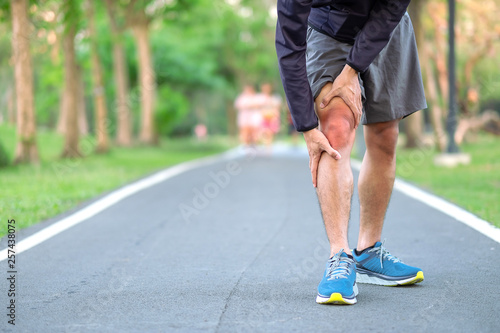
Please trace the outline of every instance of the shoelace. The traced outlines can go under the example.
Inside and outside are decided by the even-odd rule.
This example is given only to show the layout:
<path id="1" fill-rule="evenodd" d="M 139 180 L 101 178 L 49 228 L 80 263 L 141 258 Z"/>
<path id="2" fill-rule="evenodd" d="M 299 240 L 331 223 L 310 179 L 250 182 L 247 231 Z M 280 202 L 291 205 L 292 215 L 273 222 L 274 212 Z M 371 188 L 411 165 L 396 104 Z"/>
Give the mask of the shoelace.
<path id="1" fill-rule="evenodd" d="M 381 267 L 382 269 L 383 267 L 383 260 L 384 258 L 388 260 L 395 262 L 393 263 L 402 262 L 400 259 L 393 255 L 384 247 L 385 241 L 385 239 L 380 246 L 369 250 L 368 252 L 376 252 L 379 256 Z"/>
<path id="2" fill-rule="evenodd" d="M 341 249 L 335 256 L 330 259 L 330 263 L 327 274 L 328 280 L 336 279 L 341 278 L 347 278 L 349 271 L 349 266 L 355 262 L 347 257 L 342 257 L 340 256 L 344 249 Z"/>

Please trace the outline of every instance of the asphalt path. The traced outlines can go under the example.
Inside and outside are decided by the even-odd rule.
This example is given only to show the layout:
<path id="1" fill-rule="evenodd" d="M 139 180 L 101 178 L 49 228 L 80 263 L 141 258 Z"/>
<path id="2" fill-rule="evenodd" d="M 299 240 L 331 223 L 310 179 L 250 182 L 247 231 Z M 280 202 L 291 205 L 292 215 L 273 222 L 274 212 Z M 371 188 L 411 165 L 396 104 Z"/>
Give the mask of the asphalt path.
<path id="1" fill-rule="evenodd" d="M 301 150 L 272 154 L 252 154 L 218 162 L 189 171 L 132 195 L 91 218 L 17 256 L 15 327 L 7 323 L 9 281 L 6 261 L 0 262 L 5 277 L 0 284 L 2 316 L 0 328 L 7 332 L 344 332 L 500 332 L 500 275 L 499 244 L 448 216 L 398 192 L 394 193 L 390 204 L 383 236 L 387 248 L 405 262 L 423 269 L 426 280 L 418 285 L 403 287 L 385 287 L 359 284 L 358 303 L 352 307 L 315 304 L 316 288 L 322 276 L 328 253 L 328 246 L 315 193 L 310 180 L 307 156 Z M 358 230 L 358 199 L 354 197 L 349 236 L 354 247 Z M 19 240 L 54 221 L 47 221 L 18 233 Z M 2 249 L 6 247 L 6 237 L 0 243 Z"/>

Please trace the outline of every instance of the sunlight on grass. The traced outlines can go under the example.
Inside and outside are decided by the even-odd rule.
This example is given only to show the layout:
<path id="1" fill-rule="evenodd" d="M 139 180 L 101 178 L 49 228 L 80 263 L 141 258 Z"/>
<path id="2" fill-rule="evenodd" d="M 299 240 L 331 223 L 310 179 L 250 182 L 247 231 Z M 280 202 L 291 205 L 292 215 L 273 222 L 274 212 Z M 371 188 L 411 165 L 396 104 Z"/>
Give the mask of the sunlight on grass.
<path id="1" fill-rule="evenodd" d="M 470 165 L 463 165 L 453 168 L 438 167 L 433 164 L 433 159 L 436 153 L 433 149 L 427 148 L 406 150 L 402 149 L 398 150 L 397 164 L 397 175 L 402 178 L 414 183 L 421 187 L 458 205 L 499 227 L 500 227 L 500 156 L 500 138 L 486 134 L 478 135 L 477 141 L 463 144 L 461 149 L 465 152 L 470 154 L 472 161 Z"/>

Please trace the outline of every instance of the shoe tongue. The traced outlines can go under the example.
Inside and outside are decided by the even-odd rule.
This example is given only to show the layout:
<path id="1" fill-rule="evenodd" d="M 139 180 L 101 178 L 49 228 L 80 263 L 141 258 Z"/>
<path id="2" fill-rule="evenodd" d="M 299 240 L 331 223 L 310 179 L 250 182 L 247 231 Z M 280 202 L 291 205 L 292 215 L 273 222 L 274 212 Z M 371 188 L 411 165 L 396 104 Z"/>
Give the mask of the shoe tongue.
<path id="1" fill-rule="evenodd" d="M 380 247 L 382 244 L 383 243 L 379 241 L 375 243 L 373 247 Z"/>
<path id="2" fill-rule="evenodd" d="M 344 252 L 343 251 L 340 255 L 340 257 L 348 257 L 348 255 Z"/>

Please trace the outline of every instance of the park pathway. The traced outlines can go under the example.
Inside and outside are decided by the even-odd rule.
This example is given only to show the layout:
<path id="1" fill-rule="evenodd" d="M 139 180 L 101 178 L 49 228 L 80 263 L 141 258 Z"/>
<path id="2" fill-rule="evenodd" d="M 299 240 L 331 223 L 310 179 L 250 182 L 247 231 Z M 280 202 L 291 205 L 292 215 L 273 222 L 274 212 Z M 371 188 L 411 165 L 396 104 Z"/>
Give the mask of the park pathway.
<path id="1" fill-rule="evenodd" d="M 500 275 L 499 244 L 448 216 L 398 192 L 393 193 L 383 236 L 388 249 L 408 263 L 423 268 L 426 281 L 414 286 L 392 288 L 359 284 L 358 304 L 351 306 L 328 306 L 315 304 L 316 288 L 322 275 L 328 254 L 327 243 L 315 194 L 309 176 L 307 155 L 301 150 L 282 151 L 272 155 L 254 154 L 223 160 L 188 171 L 130 196 L 91 218 L 18 255 L 16 326 L 7 325 L 7 315 L 1 315 L 0 331 L 11 332 L 500 332 Z M 355 246 L 358 216 L 358 199 L 354 198 L 350 235 L 351 245 Z M 7 279 L 1 278 L 1 308 L 6 312 Z M 48 221 L 18 234 L 18 240 L 53 222 Z M 0 265 L 6 275 L 7 263 L 3 260 Z M 6 247 L 5 237 L 1 242 L 1 249 Z"/>

